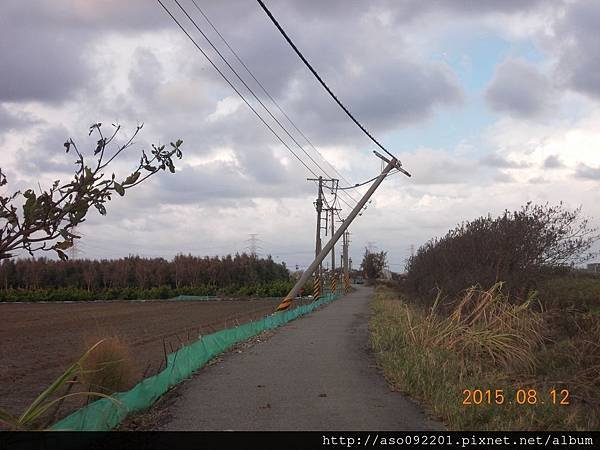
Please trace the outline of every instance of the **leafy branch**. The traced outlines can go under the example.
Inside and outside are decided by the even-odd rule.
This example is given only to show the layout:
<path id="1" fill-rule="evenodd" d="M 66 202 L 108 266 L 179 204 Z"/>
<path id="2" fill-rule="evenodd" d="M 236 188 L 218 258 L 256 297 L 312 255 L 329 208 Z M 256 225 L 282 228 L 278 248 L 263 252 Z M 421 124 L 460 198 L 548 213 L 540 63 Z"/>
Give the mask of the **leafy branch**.
<path id="1" fill-rule="evenodd" d="M 37 194 L 33 189 L 28 189 L 23 192 L 18 191 L 9 195 L 0 195 L 0 260 L 14 257 L 14 251 L 22 249 L 32 255 L 36 251 L 55 251 L 62 260 L 68 259 L 65 251 L 73 246 L 74 240 L 80 237 L 73 233 L 73 228 L 84 221 L 90 208 L 95 207 L 102 215 L 106 215 L 106 204 L 115 192 L 120 196 L 124 196 L 126 191 L 140 184 L 160 171 L 175 172 L 174 158 L 182 159 L 181 147 L 184 141 L 180 140 L 170 143 L 170 147 L 153 145 L 149 156 L 143 151 L 138 165 L 133 172 L 124 179 L 117 179 L 114 173 L 109 177 L 105 176 L 105 169 L 126 150 L 132 146 L 143 125 L 138 125 L 134 133 L 124 144 L 117 145 L 113 142 L 121 129 L 121 125 L 113 124 L 113 131 L 108 135 L 103 134 L 101 122 L 90 125 L 89 135 L 98 134 L 98 139 L 92 156 L 96 160 L 94 164 L 88 165 L 86 158 L 71 138 L 64 143 L 66 153 L 72 152 L 77 155 L 76 165 L 77 169 L 73 178 L 69 183 L 61 184 L 60 180 L 56 180 L 50 188 Z M 6 177 L 0 167 L 0 187 L 7 185 Z M 21 211 L 14 203 L 22 202 Z"/>

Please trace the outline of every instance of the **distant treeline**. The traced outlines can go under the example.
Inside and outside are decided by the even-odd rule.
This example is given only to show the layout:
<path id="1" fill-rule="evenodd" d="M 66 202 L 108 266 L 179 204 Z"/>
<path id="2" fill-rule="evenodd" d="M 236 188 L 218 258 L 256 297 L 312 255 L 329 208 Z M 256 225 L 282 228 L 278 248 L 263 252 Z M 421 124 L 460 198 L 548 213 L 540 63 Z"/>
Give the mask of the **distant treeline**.
<path id="1" fill-rule="evenodd" d="M 74 300 L 91 298 L 167 298 L 175 294 L 208 295 L 224 294 L 257 295 L 278 295 L 288 287 L 290 274 L 285 265 L 274 262 L 270 256 L 264 259 L 245 254 L 221 257 L 197 257 L 189 255 L 178 255 L 171 261 L 161 258 L 142 258 L 135 256 L 114 260 L 84 260 L 55 261 L 44 258 L 15 260 L 4 260 L 0 266 L 1 300 L 51 300 L 56 296 Z"/>

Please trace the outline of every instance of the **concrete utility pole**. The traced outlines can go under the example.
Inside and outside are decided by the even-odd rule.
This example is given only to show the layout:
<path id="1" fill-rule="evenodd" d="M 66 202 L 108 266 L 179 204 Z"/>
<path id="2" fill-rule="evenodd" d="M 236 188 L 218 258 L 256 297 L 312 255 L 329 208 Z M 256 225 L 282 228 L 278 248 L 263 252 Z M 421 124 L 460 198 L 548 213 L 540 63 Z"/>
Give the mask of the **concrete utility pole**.
<path id="1" fill-rule="evenodd" d="M 349 236 L 350 233 L 347 230 L 343 235 L 343 255 L 342 259 L 343 265 L 343 271 L 344 291 L 347 293 L 349 289 L 349 262 L 348 258 Z"/>
<path id="2" fill-rule="evenodd" d="M 322 222 L 323 200 L 323 183 L 332 180 L 327 180 L 320 176 L 319 178 L 307 178 L 308 181 L 318 181 L 318 195 L 316 200 L 314 204 L 317 212 L 316 233 L 315 248 L 315 257 L 319 254 L 322 248 L 321 234 Z M 315 272 L 315 276 L 320 278 L 323 271 L 322 264 L 320 264 Z"/>
<path id="3" fill-rule="evenodd" d="M 332 277 L 335 277 L 335 246 L 332 246 L 331 251 L 331 269 Z M 334 236 L 335 230 L 335 221 L 334 217 L 335 211 L 335 209 L 332 205 L 331 212 L 331 221 L 330 225 L 331 229 L 331 236 Z"/>
<path id="4" fill-rule="evenodd" d="M 409 176 L 410 174 L 401 168 L 401 164 L 396 158 L 388 159 L 377 152 L 373 152 L 380 158 L 384 160 L 387 164 L 383 171 L 373 183 L 348 216 L 341 226 L 317 256 L 293 287 L 277 308 L 277 311 L 282 311 L 288 308 L 300 289 L 323 260 L 359 213 L 378 187 L 393 168 L 395 168 Z"/>

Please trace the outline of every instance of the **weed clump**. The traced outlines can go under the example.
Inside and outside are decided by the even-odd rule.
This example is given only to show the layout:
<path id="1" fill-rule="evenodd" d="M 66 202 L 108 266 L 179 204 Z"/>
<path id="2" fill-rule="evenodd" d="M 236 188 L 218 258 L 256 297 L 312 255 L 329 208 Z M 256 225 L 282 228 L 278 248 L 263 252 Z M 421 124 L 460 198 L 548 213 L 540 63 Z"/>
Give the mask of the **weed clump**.
<path id="1" fill-rule="evenodd" d="M 83 362 L 82 365 L 81 381 L 84 385 L 88 385 L 92 390 L 109 394 L 125 390 L 131 386 L 135 380 L 135 369 L 132 360 L 128 344 L 121 338 L 117 337 L 112 337 L 103 340 L 101 344 L 97 346 Z"/>

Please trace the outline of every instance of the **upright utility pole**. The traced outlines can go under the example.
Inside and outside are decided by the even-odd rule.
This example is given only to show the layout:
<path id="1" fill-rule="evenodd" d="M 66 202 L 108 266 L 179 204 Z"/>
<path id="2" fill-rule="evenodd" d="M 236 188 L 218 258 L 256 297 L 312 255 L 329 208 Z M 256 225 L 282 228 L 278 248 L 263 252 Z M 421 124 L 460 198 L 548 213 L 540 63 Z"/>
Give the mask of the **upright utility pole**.
<path id="1" fill-rule="evenodd" d="M 277 308 L 277 311 L 282 311 L 288 309 L 299 290 L 305 283 L 342 235 L 360 212 L 372 195 L 392 169 L 395 168 L 409 176 L 408 172 L 401 168 L 401 164 L 396 158 L 388 159 L 377 152 L 374 153 L 379 157 L 384 160 L 387 164 L 383 171 L 373 183 L 348 216 L 341 226 L 317 256 L 293 287 Z"/>
<path id="2" fill-rule="evenodd" d="M 348 251 L 349 243 L 349 234 L 350 234 L 347 230 L 343 235 L 343 260 L 342 258 L 343 266 L 343 272 L 344 290 L 346 294 L 349 290 L 350 285 L 349 269 Z"/>
<path id="3" fill-rule="evenodd" d="M 332 246 L 331 251 L 331 269 L 332 277 L 335 277 L 335 246 Z M 334 236 L 335 230 L 335 217 L 334 219 L 335 209 L 333 205 L 330 210 L 331 212 L 331 221 L 330 225 L 331 229 L 331 236 Z"/>
<path id="4" fill-rule="evenodd" d="M 308 181 L 318 181 L 318 193 L 317 198 L 314 204 L 317 212 L 316 230 L 315 251 L 315 257 L 319 254 L 322 248 L 321 234 L 322 222 L 323 200 L 323 183 L 331 180 L 326 180 L 321 176 L 318 178 L 307 178 Z M 320 277 L 322 273 L 322 264 L 320 264 L 315 273 L 315 277 Z"/>

